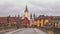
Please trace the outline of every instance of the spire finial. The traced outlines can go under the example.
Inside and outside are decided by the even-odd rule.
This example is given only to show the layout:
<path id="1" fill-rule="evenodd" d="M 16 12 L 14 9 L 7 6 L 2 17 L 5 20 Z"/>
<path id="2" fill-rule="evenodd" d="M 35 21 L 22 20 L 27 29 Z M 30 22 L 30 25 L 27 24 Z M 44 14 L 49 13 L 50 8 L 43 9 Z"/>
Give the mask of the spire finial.
<path id="1" fill-rule="evenodd" d="M 27 7 L 27 3 L 26 5 L 26 7 L 25 11 L 28 11 Z"/>

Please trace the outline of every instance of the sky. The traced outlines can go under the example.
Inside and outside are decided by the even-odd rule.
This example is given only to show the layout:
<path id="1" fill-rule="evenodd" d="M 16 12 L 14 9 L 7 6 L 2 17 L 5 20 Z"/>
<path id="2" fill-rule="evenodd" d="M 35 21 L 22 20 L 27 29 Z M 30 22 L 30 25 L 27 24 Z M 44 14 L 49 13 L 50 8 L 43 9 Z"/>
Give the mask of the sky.
<path id="1" fill-rule="evenodd" d="M 0 0 L 0 16 L 10 16 L 8 15 L 15 16 L 15 15 L 18 16 L 18 15 L 23 16 L 24 15 L 24 11 L 26 7 L 26 4 L 29 12 L 29 16 L 32 12 L 33 15 L 35 13 L 37 16 L 42 15 L 47 15 L 52 16 L 50 15 L 55 16 L 60 16 L 60 0 Z"/>

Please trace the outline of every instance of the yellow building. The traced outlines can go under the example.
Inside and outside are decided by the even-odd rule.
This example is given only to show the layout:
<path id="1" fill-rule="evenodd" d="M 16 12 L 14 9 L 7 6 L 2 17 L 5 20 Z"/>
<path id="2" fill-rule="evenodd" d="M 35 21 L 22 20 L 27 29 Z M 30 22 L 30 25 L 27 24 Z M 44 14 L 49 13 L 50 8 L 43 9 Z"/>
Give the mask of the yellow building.
<path id="1" fill-rule="evenodd" d="M 60 28 L 60 23 L 58 23 L 58 28 Z"/>
<path id="2" fill-rule="evenodd" d="M 37 26 L 37 20 L 34 20 L 34 25 Z"/>
<path id="3" fill-rule="evenodd" d="M 41 26 L 40 25 L 40 20 L 38 18 L 37 23 L 37 27 Z"/>
<path id="4" fill-rule="evenodd" d="M 44 24 L 43 23 L 43 19 L 42 18 L 40 24 L 41 22 L 41 26 L 42 28 Z"/>
<path id="5" fill-rule="evenodd" d="M 55 26 L 56 28 L 60 28 L 60 23 L 57 24 L 56 22 Z"/>
<path id="6" fill-rule="evenodd" d="M 40 21 L 37 19 L 35 19 L 34 22 L 34 26 L 35 26 L 39 27 L 40 25 Z"/>
<path id="7" fill-rule="evenodd" d="M 50 22 L 48 21 L 50 20 L 46 19 L 45 18 L 44 25 L 48 23 Z"/>

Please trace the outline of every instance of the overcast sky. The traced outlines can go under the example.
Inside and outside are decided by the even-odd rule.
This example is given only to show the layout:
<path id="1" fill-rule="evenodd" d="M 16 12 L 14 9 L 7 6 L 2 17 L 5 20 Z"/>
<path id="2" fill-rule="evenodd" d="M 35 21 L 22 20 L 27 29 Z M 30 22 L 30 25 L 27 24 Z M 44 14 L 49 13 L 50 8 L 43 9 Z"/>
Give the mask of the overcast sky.
<path id="1" fill-rule="evenodd" d="M 7 15 L 15 16 L 16 14 L 16 17 L 19 13 L 20 16 L 23 16 L 26 5 L 27 3 L 29 14 L 31 13 L 35 14 L 34 13 L 37 15 L 41 15 L 44 14 L 45 15 L 49 15 L 60 16 L 60 0 L 0 0 L 0 16 L 9 16 Z"/>

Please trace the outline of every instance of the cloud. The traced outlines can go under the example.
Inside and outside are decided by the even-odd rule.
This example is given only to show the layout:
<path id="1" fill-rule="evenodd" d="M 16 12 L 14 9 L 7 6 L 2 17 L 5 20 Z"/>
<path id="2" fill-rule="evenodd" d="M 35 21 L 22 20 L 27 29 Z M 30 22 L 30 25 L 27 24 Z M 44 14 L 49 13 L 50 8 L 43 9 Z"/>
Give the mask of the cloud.
<path id="1" fill-rule="evenodd" d="M 18 13 L 21 17 L 22 16 L 24 15 L 24 11 L 26 6 L 27 1 L 25 0 L 1 0 L 0 3 L 0 8 L 1 6 L 0 11 L 0 16 L 9 16 L 7 15 L 15 16 L 16 15 L 17 17 Z"/>
<path id="2" fill-rule="evenodd" d="M 10 15 L 13 16 L 18 15 L 18 14 L 22 16 L 23 14 L 24 9 L 26 2 L 25 0 L 21 1 L 23 0 L 0 0 L 0 16 L 6 16 Z"/>
<path id="3" fill-rule="evenodd" d="M 60 0 L 28 0 L 28 1 L 31 6 L 36 6 L 34 8 L 36 9 L 34 10 L 37 14 L 41 15 L 39 14 L 50 15 L 60 15 L 60 3 L 59 5 L 60 1 Z M 37 9 L 38 9 L 38 10 L 37 11 Z"/>
<path id="4" fill-rule="evenodd" d="M 9 15 L 14 16 L 19 14 L 19 15 L 23 16 L 26 5 L 26 3 L 27 3 L 29 14 L 30 16 L 30 12 L 31 13 L 35 14 L 34 13 L 37 15 L 42 15 L 40 14 L 49 15 L 60 15 L 60 3 L 59 5 L 60 1 L 60 0 L 0 0 L 0 16 L 8 16 Z"/>

